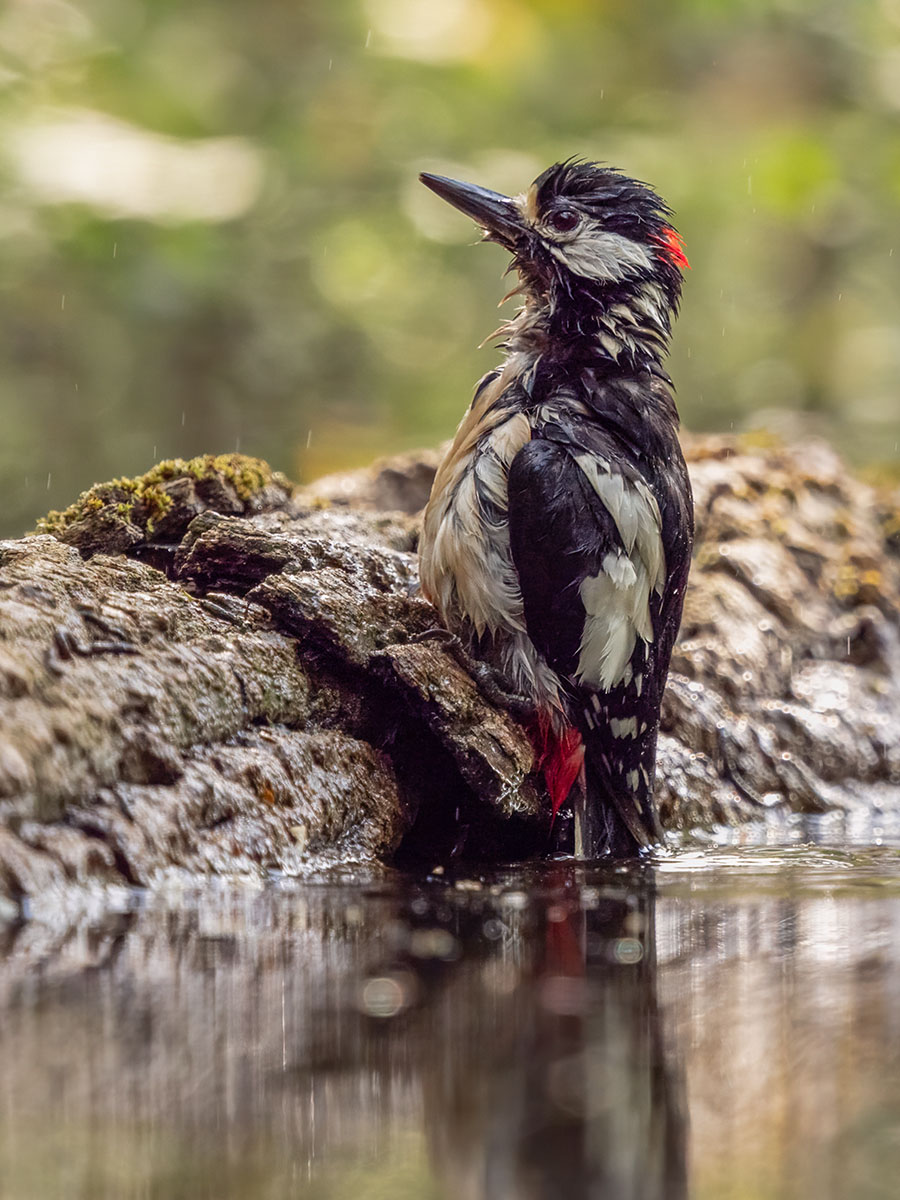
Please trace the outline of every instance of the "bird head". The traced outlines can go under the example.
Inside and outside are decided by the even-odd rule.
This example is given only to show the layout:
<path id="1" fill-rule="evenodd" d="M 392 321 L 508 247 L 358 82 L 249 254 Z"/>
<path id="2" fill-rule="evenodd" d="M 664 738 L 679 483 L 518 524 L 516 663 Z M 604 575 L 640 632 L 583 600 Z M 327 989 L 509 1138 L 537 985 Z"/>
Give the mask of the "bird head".
<path id="1" fill-rule="evenodd" d="M 422 183 L 483 227 L 485 240 L 497 242 L 511 252 L 526 297 L 569 319 L 563 323 L 581 330 L 590 313 L 627 303 L 632 296 L 651 297 L 657 310 L 660 331 L 666 334 L 679 301 L 683 269 L 688 266 L 680 237 L 670 223 L 670 209 L 651 187 L 605 165 L 574 159 L 555 164 L 542 173 L 524 194 L 511 198 L 478 186 L 427 173 L 420 175 Z"/>

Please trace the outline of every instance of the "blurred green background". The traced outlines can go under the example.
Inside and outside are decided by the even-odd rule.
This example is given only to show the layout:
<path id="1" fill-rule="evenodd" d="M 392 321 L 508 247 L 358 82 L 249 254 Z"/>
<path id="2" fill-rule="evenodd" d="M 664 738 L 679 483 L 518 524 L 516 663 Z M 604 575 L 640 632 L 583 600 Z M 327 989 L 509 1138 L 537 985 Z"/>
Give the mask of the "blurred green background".
<path id="1" fill-rule="evenodd" d="M 692 263 L 671 364 L 686 425 L 696 429 L 769 428 L 782 432 L 824 431 L 855 461 L 896 464 L 900 432 L 900 0 L 271 0 L 5 0 L 0 15 L 0 532 L 15 535 L 98 479 L 140 472 L 162 457 L 240 448 L 302 479 L 449 435 L 495 350 L 477 345 L 496 324 L 504 256 L 496 247 L 473 248 L 475 229 L 415 182 L 421 168 L 456 174 L 502 190 L 520 191 L 547 163 L 574 153 L 609 161 L 654 184 L 675 208 Z"/>

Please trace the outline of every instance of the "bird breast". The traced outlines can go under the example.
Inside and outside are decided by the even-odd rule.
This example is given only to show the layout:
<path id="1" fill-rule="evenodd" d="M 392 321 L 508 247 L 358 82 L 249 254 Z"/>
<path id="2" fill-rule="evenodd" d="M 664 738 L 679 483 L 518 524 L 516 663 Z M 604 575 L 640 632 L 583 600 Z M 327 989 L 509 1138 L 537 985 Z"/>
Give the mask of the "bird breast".
<path id="1" fill-rule="evenodd" d="M 507 475 L 514 456 L 531 438 L 531 425 L 525 413 L 501 402 L 507 383 L 505 372 L 481 390 L 460 426 L 450 450 L 439 468 L 425 514 L 420 549 L 420 577 L 424 593 L 436 607 L 444 624 L 458 632 L 467 622 L 478 637 L 504 630 L 513 633 L 525 632 L 522 598 L 510 550 L 507 517 Z"/>

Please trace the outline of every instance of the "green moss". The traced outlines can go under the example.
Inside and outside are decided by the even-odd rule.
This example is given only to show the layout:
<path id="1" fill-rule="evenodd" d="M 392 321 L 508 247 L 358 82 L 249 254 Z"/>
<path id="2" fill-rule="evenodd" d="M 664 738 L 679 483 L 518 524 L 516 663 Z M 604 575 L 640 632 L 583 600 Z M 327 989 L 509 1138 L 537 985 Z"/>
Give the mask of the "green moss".
<path id="1" fill-rule="evenodd" d="M 64 511 L 51 511 L 37 523 L 36 532 L 63 537 L 68 529 L 105 511 L 121 522 L 136 526 L 148 535 L 172 509 L 175 501 L 165 486 L 180 478 L 189 478 L 201 484 L 205 481 L 222 481 L 230 484 L 240 500 L 246 504 L 259 492 L 273 483 L 290 490 L 289 481 L 261 460 L 237 454 L 209 455 L 186 459 L 171 459 L 160 462 L 144 475 L 134 478 L 120 478 L 93 486 Z"/>
<path id="2" fill-rule="evenodd" d="M 176 459 L 162 461 L 138 481 L 145 488 L 187 475 L 193 476 L 198 481 L 220 477 L 229 481 L 234 487 L 238 497 L 246 502 L 255 494 L 273 482 L 287 486 L 287 481 L 283 475 L 272 471 L 268 464 L 261 460 L 237 454 L 209 455 L 197 456 L 190 460 Z"/>

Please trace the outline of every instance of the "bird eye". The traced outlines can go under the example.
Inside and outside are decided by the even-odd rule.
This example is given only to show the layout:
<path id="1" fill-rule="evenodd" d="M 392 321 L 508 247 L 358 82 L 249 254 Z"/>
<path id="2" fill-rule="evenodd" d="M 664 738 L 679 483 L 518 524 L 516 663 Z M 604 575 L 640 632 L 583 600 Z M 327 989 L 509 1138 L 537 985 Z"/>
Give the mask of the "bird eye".
<path id="1" fill-rule="evenodd" d="M 568 208 L 563 208 L 555 211 L 549 216 L 548 222 L 551 227 L 558 232 L 563 233 L 572 232 L 580 222 L 580 215 L 576 210 Z"/>

